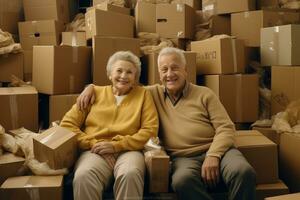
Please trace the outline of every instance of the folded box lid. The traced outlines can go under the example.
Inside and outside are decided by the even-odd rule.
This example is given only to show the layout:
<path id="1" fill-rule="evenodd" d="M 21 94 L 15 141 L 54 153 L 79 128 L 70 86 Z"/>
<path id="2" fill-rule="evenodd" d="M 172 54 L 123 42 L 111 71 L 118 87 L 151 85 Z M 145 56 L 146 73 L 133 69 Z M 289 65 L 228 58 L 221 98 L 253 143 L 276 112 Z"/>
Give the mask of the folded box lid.
<path id="1" fill-rule="evenodd" d="M 43 188 L 56 187 L 61 187 L 63 178 L 63 176 L 21 176 L 17 177 L 13 177 L 9 178 L 2 184 L 1 188 L 5 189 L 16 188 L 38 188 L 45 187 Z"/>
<path id="2" fill-rule="evenodd" d="M 6 87 L 8 88 L 1 87 L 0 90 L 0 95 L 14 95 L 31 94 L 36 94 L 38 93 L 35 87 L 29 86 L 26 86 L 22 87 Z"/>
<path id="3" fill-rule="evenodd" d="M 269 146 L 276 146 L 276 144 L 259 132 L 255 130 L 247 130 L 245 131 L 237 131 L 237 134 L 235 134 L 234 141 L 235 147 L 240 148 L 256 147 Z"/>

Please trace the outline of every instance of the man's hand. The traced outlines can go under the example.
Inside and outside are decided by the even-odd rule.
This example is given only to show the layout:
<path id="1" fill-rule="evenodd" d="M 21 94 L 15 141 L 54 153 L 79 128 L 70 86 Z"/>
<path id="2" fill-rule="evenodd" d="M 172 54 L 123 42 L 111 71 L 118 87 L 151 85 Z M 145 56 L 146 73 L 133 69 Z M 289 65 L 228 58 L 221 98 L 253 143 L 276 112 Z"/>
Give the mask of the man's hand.
<path id="1" fill-rule="evenodd" d="M 93 104 L 95 99 L 94 89 L 94 85 L 92 84 L 91 84 L 87 86 L 83 91 L 77 98 L 76 103 L 78 107 L 81 111 L 87 108 L 89 104 Z"/>
<path id="2" fill-rule="evenodd" d="M 201 170 L 201 176 L 205 184 L 210 188 L 212 188 L 216 186 L 219 181 L 220 177 L 220 160 L 218 157 L 208 156 L 207 156 L 204 161 Z"/>

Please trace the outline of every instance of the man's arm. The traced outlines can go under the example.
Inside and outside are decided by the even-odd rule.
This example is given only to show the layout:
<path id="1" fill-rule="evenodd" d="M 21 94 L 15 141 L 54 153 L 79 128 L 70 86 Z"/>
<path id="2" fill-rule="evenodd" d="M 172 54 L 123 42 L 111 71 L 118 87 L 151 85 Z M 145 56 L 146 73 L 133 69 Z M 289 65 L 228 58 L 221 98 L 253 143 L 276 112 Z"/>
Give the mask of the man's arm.
<path id="1" fill-rule="evenodd" d="M 88 106 L 93 104 L 95 99 L 95 97 L 94 84 L 89 84 L 81 93 L 77 98 L 76 100 L 76 104 L 80 111 L 82 111 L 88 108 Z"/>

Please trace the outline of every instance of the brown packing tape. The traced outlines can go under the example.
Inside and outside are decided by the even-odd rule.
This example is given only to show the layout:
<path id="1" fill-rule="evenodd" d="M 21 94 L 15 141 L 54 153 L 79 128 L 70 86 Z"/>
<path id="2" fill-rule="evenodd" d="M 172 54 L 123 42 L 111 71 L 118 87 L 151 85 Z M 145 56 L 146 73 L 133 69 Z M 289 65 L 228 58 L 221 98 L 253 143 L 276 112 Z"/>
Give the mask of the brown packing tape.
<path id="1" fill-rule="evenodd" d="M 12 127 L 11 128 L 13 129 L 20 128 L 19 125 L 19 118 L 17 99 L 17 95 L 13 95 L 13 94 L 9 96 L 9 103 L 11 114 L 11 123 Z"/>
<path id="2" fill-rule="evenodd" d="M 231 47 L 233 58 L 234 72 L 236 73 L 238 72 L 237 63 L 237 58 L 236 43 L 236 39 L 232 39 L 231 37 Z"/>
<path id="3" fill-rule="evenodd" d="M 70 75 L 69 78 L 69 93 L 71 94 L 75 93 L 75 76 L 74 75 Z"/>
<path id="4" fill-rule="evenodd" d="M 276 26 L 271 28 L 273 29 L 272 39 L 269 43 L 267 49 L 268 47 L 268 51 L 272 54 L 271 55 L 273 54 L 275 58 L 275 63 L 278 64 L 279 58 L 279 54 L 278 50 L 279 46 L 279 28 L 280 27 Z"/>
<path id="5" fill-rule="evenodd" d="M 24 186 L 25 189 L 30 199 L 31 200 L 40 200 L 39 187 L 38 189 L 34 183 L 32 183 L 30 177 Z"/>
<path id="6" fill-rule="evenodd" d="M 236 96 L 235 94 L 236 102 L 235 112 L 236 116 L 236 122 L 242 122 L 243 114 L 242 114 L 244 110 L 243 109 L 242 105 L 243 99 L 242 90 L 243 92 L 242 81 L 242 76 L 244 75 L 240 74 L 233 75 L 236 77 Z"/>
<path id="7" fill-rule="evenodd" d="M 251 13 L 247 11 L 245 12 L 244 13 L 244 18 L 249 18 L 250 14 Z"/>
<path id="8" fill-rule="evenodd" d="M 74 31 L 72 32 L 71 41 L 71 45 L 74 46 L 78 46 L 77 41 L 76 32 Z"/>

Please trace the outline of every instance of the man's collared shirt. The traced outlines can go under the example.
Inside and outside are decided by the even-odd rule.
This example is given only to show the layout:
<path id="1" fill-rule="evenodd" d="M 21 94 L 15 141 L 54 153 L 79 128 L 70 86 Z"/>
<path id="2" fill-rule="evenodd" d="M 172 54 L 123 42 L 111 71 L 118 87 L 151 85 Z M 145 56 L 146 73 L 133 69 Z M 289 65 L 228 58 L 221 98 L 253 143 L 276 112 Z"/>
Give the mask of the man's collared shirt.
<path id="1" fill-rule="evenodd" d="M 179 102 L 182 97 L 186 97 L 188 93 L 189 84 L 186 80 L 185 85 L 181 93 L 177 99 L 174 99 L 168 92 L 167 88 L 165 86 L 164 89 L 164 97 L 166 101 L 167 96 L 173 105 L 174 106 Z"/>

